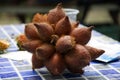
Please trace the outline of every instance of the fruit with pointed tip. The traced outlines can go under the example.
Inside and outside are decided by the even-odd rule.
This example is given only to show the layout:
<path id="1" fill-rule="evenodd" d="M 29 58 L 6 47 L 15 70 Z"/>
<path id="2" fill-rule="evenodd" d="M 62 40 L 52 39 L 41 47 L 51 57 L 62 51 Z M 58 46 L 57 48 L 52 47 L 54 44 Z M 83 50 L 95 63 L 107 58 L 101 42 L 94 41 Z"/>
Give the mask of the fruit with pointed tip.
<path id="1" fill-rule="evenodd" d="M 51 39 L 52 34 L 53 36 L 54 31 L 52 27 L 52 26 L 47 23 L 36 23 L 34 24 L 37 29 L 39 33 L 40 38 L 42 41 L 49 42 Z"/>
<path id="2" fill-rule="evenodd" d="M 50 59 L 45 62 L 45 65 L 51 74 L 55 75 L 59 75 L 64 71 L 66 67 L 64 62 L 65 62 L 62 56 L 63 55 L 58 54 L 60 53 L 55 53 Z"/>
<path id="3" fill-rule="evenodd" d="M 60 53 L 66 53 L 70 50 L 75 47 L 76 41 L 75 43 L 75 38 L 71 36 L 65 35 L 67 36 L 63 36 L 58 39 L 55 46 L 56 46 L 56 51 L 58 51 Z"/>
<path id="4" fill-rule="evenodd" d="M 41 58 L 45 60 L 50 58 L 52 55 L 53 57 L 53 55 L 55 51 L 55 50 L 54 46 L 46 43 L 42 44 L 41 46 L 37 47 L 36 51 L 36 55 Z"/>
<path id="5" fill-rule="evenodd" d="M 96 48 L 89 46 L 85 46 L 85 47 L 89 52 L 91 56 L 91 59 L 94 60 L 105 52 L 104 50 Z"/>
<path id="6" fill-rule="evenodd" d="M 83 45 L 87 44 L 91 37 L 92 29 L 95 27 L 91 26 L 89 27 L 83 27 L 79 28 L 79 27 L 74 29 L 71 33 L 71 36 L 75 37 L 76 43 Z"/>
<path id="7" fill-rule="evenodd" d="M 70 34 L 72 27 L 69 20 L 68 16 L 65 16 L 65 17 L 58 21 L 58 23 L 56 25 L 55 29 L 55 33 L 59 36 L 63 35 L 67 35 Z"/>
<path id="8" fill-rule="evenodd" d="M 38 39 L 40 39 L 39 34 L 36 28 L 33 23 L 29 23 L 25 25 L 25 29 L 24 32 L 25 32 L 25 36 L 29 39 L 33 40 Z"/>
<path id="9" fill-rule="evenodd" d="M 32 68 L 33 70 L 36 69 L 42 68 L 44 65 L 44 60 L 41 59 L 37 57 L 35 53 L 33 54 L 32 55 Z"/>
<path id="10" fill-rule="evenodd" d="M 75 48 L 74 48 L 65 55 L 65 59 L 66 65 L 71 67 L 74 68 L 82 68 L 88 65 L 90 64 L 88 63 L 92 60 L 91 59 L 90 55 L 88 51 L 83 45 L 77 44 L 76 44 Z"/>
<path id="11" fill-rule="evenodd" d="M 53 9 L 52 9 L 49 11 L 47 19 L 50 24 L 55 24 L 61 19 L 64 17 L 65 17 L 65 13 L 62 8 L 62 3 L 60 3 Z"/>
<path id="12" fill-rule="evenodd" d="M 25 43 L 22 44 L 21 47 L 29 52 L 34 53 L 36 52 L 36 48 L 42 45 L 43 42 L 39 40 L 33 40 L 29 41 Z"/>

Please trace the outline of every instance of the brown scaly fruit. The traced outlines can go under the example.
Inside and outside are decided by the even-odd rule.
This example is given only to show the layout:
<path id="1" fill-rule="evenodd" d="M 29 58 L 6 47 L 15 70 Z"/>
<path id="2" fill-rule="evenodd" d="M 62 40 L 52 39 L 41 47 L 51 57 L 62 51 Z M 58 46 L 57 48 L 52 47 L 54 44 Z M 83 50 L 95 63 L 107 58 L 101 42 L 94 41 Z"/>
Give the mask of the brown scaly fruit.
<path id="1" fill-rule="evenodd" d="M 74 29 L 71 33 L 71 36 L 75 37 L 76 43 L 84 45 L 87 44 L 91 37 L 91 32 L 94 27 L 92 26 L 88 27 L 83 27 L 79 28 L 79 27 Z"/>
<path id="2" fill-rule="evenodd" d="M 58 21 L 58 23 L 56 25 L 55 29 L 55 33 L 59 36 L 63 35 L 67 35 L 70 34 L 72 26 L 71 26 L 68 16 L 65 16 L 65 17 Z"/>
<path id="3" fill-rule="evenodd" d="M 67 35 L 65 36 L 63 36 L 58 39 L 56 43 L 56 51 L 58 51 L 60 53 L 66 53 L 70 50 L 75 47 L 76 41 L 75 43 L 75 38 L 71 36 Z"/>
<path id="4" fill-rule="evenodd" d="M 36 49 L 36 55 L 41 58 L 45 60 L 51 57 L 51 55 L 52 57 L 55 51 L 55 49 L 53 45 L 48 44 L 44 43 L 46 44 L 43 44 L 39 47 Z"/>
<path id="5" fill-rule="evenodd" d="M 49 11 L 47 19 L 50 24 L 55 24 L 61 19 L 64 17 L 65 17 L 65 13 L 62 8 L 62 3 L 60 3 L 53 9 L 52 9 Z"/>
<path id="6" fill-rule="evenodd" d="M 44 67 L 44 60 L 41 59 L 37 57 L 35 53 L 32 55 L 32 68 L 33 70 L 36 69 Z"/>
<path id="7" fill-rule="evenodd" d="M 35 53 L 36 52 L 36 48 L 42 45 L 43 42 L 39 40 L 33 40 L 29 41 L 21 45 L 23 49 L 27 50 L 28 52 Z"/>
<path id="8" fill-rule="evenodd" d="M 79 28 L 78 25 L 79 25 L 78 22 L 76 22 L 74 23 L 69 21 L 68 17 L 64 17 L 66 16 L 59 3 L 58 6 L 54 9 L 50 10 L 48 14 L 47 21 L 49 18 L 49 22 L 44 21 L 42 22 L 35 22 L 33 23 L 35 27 L 33 27 L 37 30 L 35 31 L 32 26 L 32 28 L 31 32 L 26 32 L 30 37 L 30 38 L 26 36 L 29 41 L 29 42 L 24 43 L 24 48 L 28 51 L 33 53 L 33 58 L 34 58 L 32 62 L 33 69 L 40 68 L 43 66 L 47 66 L 46 67 L 50 73 L 54 75 L 58 75 L 62 74 L 65 69 L 67 68 L 70 72 L 74 73 L 78 73 L 82 74 L 84 72 L 83 69 L 85 66 L 89 65 L 90 61 L 100 56 L 104 51 L 102 50 L 96 50 L 90 47 L 87 47 L 86 45 L 90 39 L 91 38 L 91 34 L 93 27 L 84 27 Z M 33 36 L 38 36 L 38 38 L 34 39 Z M 32 32 L 36 31 L 35 32 L 37 31 L 37 35 Z M 36 16 L 37 18 L 35 19 L 39 19 L 39 17 L 40 16 Z M 34 34 L 31 34 L 32 33 Z M 35 41 L 36 40 L 38 41 Z"/>
<path id="9" fill-rule="evenodd" d="M 38 32 L 36 28 L 33 23 L 29 23 L 25 25 L 25 29 L 24 33 L 25 31 L 25 36 L 29 39 L 35 40 L 36 39 L 40 39 Z"/>
<path id="10" fill-rule="evenodd" d="M 36 23 L 34 24 L 37 29 L 39 33 L 39 35 L 41 39 L 42 40 L 46 42 L 47 42 L 51 41 L 51 37 L 54 33 L 54 31 L 52 27 L 52 26 L 47 23 Z"/>
<path id="11" fill-rule="evenodd" d="M 47 22 L 47 14 L 43 14 L 37 13 L 33 16 L 32 22 L 35 23 Z"/>
<path id="12" fill-rule="evenodd" d="M 87 49 L 83 46 L 79 44 L 76 44 L 75 48 L 74 48 L 65 55 L 65 61 L 67 65 L 68 66 L 72 68 L 82 68 L 88 65 L 90 64 L 88 63 L 92 60 L 91 59 L 90 55 Z"/>
<path id="13" fill-rule="evenodd" d="M 55 75 L 59 75 L 64 71 L 66 67 L 65 68 L 65 63 L 63 62 L 65 62 L 63 58 L 61 57 L 63 56 L 58 53 L 55 53 L 50 59 L 45 62 L 45 65 L 51 74 Z"/>
<path id="14" fill-rule="evenodd" d="M 89 52 L 91 56 L 91 59 L 94 60 L 105 52 L 104 50 L 95 48 L 90 46 L 85 46 L 85 47 Z"/>

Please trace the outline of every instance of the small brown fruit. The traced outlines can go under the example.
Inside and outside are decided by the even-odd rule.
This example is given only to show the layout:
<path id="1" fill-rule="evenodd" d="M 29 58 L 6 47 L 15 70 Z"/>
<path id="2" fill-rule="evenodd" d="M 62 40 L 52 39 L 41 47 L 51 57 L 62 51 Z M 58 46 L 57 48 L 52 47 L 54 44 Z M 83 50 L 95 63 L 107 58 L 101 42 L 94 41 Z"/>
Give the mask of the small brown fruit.
<path id="1" fill-rule="evenodd" d="M 40 68 L 44 66 L 44 61 L 42 59 L 38 58 L 37 58 L 36 54 L 32 54 L 32 68 L 33 70 L 36 69 Z"/>
<path id="2" fill-rule="evenodd" d="M 91 37 L 91 32 L 93 28 L 93 26 L 89 27 L 83 27 L 79 28 L 79 27 L 74 29 L 71 33 L 71 36 L 75 37 L 76 43 L 83 45 L 87 44 Z"/>
<path id="3" fill-rule="evenodd" d="M 76 44 L 75 48 L 68 52 L 65 56 L 65 61 L 68 67 L 69 66 L 72 68 L 82 68 L 88 65 L 90 64 L 88 63 L 92 60 L 91 59 L 90 55 L 88 51 L 84 46 L 77 44 Z"/>
<path id="4" fill-rule="evenodd" d="M 86 45 L 90 39 L 91 38 L 91 34 L 93 27 L 94 26 L 88 27 L 77 27 L 80 26 L 79 23 L 80 22 L 76 22 L 69 19 L 67 15 L 66 16 L 62 6 L 60 2 L 54 9 L 50 10 L 48 14 L 38 14 L 40 13 L 35 14 L 33 18 L 32 23 L 26 24 L 25 31 L 25 35 L 28 40 L 27 42 L 23 42 L 23 45 L 20 47 L 22 47 L 26 50 L 32 53 L 32 62 L 33 70 L 37 68 L 41 68 L 41 67 L 45 66 L 52 75 L 61 75 L 62 72 L 66 69 L 73 73 L 78 73 L 83 74 L 84 71 L 82 69 L 91 63 L 89 62 L 102 54 L 103 52 L 104 54 L 104 50 L 97 49 L 87 46 Z"/>
<path id="5" fill-rule="evenodd" d="M 85 46 L 85 47 L 89 52 L 91 56 L 91 59 L 94 60 L 105 52 L 104 50 L 95 48 L 90 46 Z"/>
<path id="6" fill-rule="evenodd" d="M 71 26 L 68 16 L 67 16 L 63 18 L 59 21 L 58 22 L 56 25 L 55 29 L 55 33 L 60 36 L 62 35 L 66 35 L 70 34 L 72 26 Z"/>
<path id="7" fill-rule="evenodd" d="M 49 11 L 47 19 L 50 24 L 55 24 L 61 19 L 64 17 L 65 17 L 65 13 L 62 8 L 62 4 L 60 3 L 53 9 L 52 9 Z"/>
<path id="8" fill-rule="evenodd" d="M 21 46 L 21 47 L 29 52 L 34 53 L 36 52 L 36 48 L 42 44 L 42 41 L 38 40 L 31 40 L 33 41 L 29 41 L 25 43 L 22 45 Z"/>
<path id="9" fill-rule="evenodd" d="M 49 44 L 42 44 L 41 46 L 36 49 L 36 55 L 41 58 L 45 60 L 49 58 L 54 54 L 55 50 L 54 46 Z"/>
<path id="10" fill-rule="evenodd" d="M 60 37 L 56 43 L 56 51 L 58 51 L 60 53 L 66 53 L 74 47 L 75 47 L 76 41 L 75 43 L 75 38 L 71 36 L 62 36 L 61 39 Z"/>
<path id="11" fill-rule="evenodd" d="M 59 75 L 64 71 L 66 67 L 65 66 L 64 60 L 60 54 L 59 53 L 55 53 L 50 59 L 45 62 L 45 64 L 50 73 L 54 75 Z"/>
<path id="12" fill-rule="evenodd" d="M 53 35 L 54 31 L 51 25 L 50 25 L 46 23 L 36 23 L 34 24 L 38 31 L 41 39 L 42 40 L 47 42 L 51 40 L 51 35 Z"/>
<path id="13" fill-rule="evenodd" d="M 40 39 L 38 32 L 36 28 L 33 23 L 29 23 L 25 25 L 25 35 L 28 39 L 32 39 L 32 40 L 36 39 Z"/>

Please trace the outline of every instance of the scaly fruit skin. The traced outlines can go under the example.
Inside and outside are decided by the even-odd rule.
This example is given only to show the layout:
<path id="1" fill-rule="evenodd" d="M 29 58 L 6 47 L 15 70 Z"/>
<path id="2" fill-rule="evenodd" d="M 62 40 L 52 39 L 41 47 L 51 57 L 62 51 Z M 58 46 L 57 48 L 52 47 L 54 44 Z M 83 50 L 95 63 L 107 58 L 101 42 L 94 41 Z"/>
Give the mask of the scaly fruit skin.
<path id="1" fill-rule="evenodd" d="M 89 52 L 91 56 L 91 59 L 94 60 L 105 52 L 104 50 L 95 48 L 90 46 L 88 46 L 86 45 L 85 47 Z"/>
<path id="2" fill-rule="evenodd" d="M 62 8 L 62 4 L 60 2 L 55 8 L 49 11 L 47 19 L 50 24 L 55 24 L 61 19 L 64 17 L 65 17 L 65 13 Z"/>
<path id="3" fill-rule="evenodd" d="M 36 28 L 33 23 L 29 23 L 25 25 L 25 29 L 24 33 L 25 31 L 25 36 L 29 39 L 33 40 L 38 39 L 40 39 L 38 32 Z"/>
<path id="4" fill-rule="evenodd" d="M 42 45 L 43 42 L 39 40 L 33 40 L 29 41 L 21 45 L 23 49 L 27 50 L 28 52 L 35 53 L 36 52 L 36 48 Z"/>
<path id="5" fill-rule="evenodd" d="M 76 41 L 75 43 L 75 38 L 71 36 L 65 35 L 67 36 L 63 36 L 58 39 L 56 43 L 56 51 L 58 51 L 60 53 L 66 53 L 70 50 L 75 47 Z"/>
<path id="6" fill-rule="evenodd" d="M 54 31 L 52 27 L 52 26 L 47 23 L 36 23 L 34 24 L 37 29 L 39 33 L 40 39 L 46 42 L 49 42 L 51 39 L 52 34 L 53 36 Z"/>
<path id="7" fill-rule="evenodd" d="M 91 37 L 91 32 L 93 28 L 93 26 L 89 27 L 83 27 L 79 28 L 79 27 L 74 29 L 71 33 L 71 36 L 75 37 L 76 43 L 84 45 L 87 44 Z"/>
<path id="8" fill-rule="evenodd" d="M 44 60 L 41 59 L 37 57 L 35 53 L 32 55 L 32 68 L 33 70 L 36 69 L 44 67 Z"/>
<path id="9" fill-rule="evenodd" d="M 70 34 L 72 27 L 69 20 L 68 16 L 65 16 L 65 17 L 58 21 L 58 23 L 56 25 L 55 29 L 55 33 L 59 36 L 63 35 L 67 35 Z"/>
<path id="10" fill-rule="evenodd" d="M 39 48 L 38 46 L 36 50 L 36 55 L 41 58 L 45 60 L 51 58 L 49 57 L 53 56 L 54 52 L 55 54 L 55 50 L 54 46 L 46 43 L 42 44 Z"/>
<path id="11" fill-rule="evenodd" d="M 45 62 L 45 65 L 50 72 L 51 74 L 55 75 L 59 75 L 64 71 L 66 67 L 64 62 L 65 62 L 62 56 L 63 55 L 58 54 L 60 53 L 55 53 L 50 59 Z"/>
<path id="12" fill-rule="evenodd" d="M 65 58 L 66 64 L 72 68 L 82 68 L 88 65 L 90 64 L 88 63 L 92 60 L 91 59 L 90 55 L 87 49 L 83 46 L 79 44 L 76 44 L 75 48 L 68 52 L 65 56 Z"/>
<path id="13" fill-rule="evenodd" d="M 91 38 L 91 34 L 93 27 L 78 27 L 79 23 L 80 22 L 71 22 L 71 20 L 69 20 L 68 16 L 66 16 L 61 6 L 61 4 L 58 4 L 57 7 L 49 11 L 48 15 L 37 14 L 34 16 L 32 24 L 27 24 L 28 27 L 25 28 L 25 33 L 28 40 L 27 42 L 23 43 L 23 45 L 22 47 L 26 50 L 32 53 L 32 63 L 33 69 L 37 69 L 42 67 L 45 66 L 52 75 L 58 75 L 62 74 L 65 69 L 67 69 L 72 73 L 78 73 L 83 74 L 84 71 L 82 70 L 85 66 L 89 65 L 90 61 L 100 56 L 100 55 L 104 53 L 104 50 L 97 49 L 90 47 L 86 45 L 90 39 Z"/>

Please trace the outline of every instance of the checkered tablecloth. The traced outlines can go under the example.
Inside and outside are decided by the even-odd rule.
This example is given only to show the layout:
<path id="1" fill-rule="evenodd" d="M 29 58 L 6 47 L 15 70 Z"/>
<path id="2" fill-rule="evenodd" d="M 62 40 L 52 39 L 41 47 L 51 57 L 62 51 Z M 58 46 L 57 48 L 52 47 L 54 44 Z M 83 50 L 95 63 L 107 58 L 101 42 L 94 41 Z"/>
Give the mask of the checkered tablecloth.
<path id="1" fill-rule="evenodd" d="M 119 60 L 115 62 L 107 63 L 100 62 L 96 61 L 90 63 L 90 65 L 84 68 L 84 72 L 85 71 L 83 75 L 77 74 L 73 74 L 65 70 L 64 73 L 58 76 L 52 76 L 46 68 L 44 67 L 40 69 L 36 69 L 35 71 L 32 70 L 31 65 L 27 60 L 20 60 L 22 61 L 13 60 L 5 58 L 0 58 L 0 80 L 120 80 L 120 62 Z M 16 36 L 17 36 L 22 33 L 24 33 L 24 24 L 20 24 L 16 25 L 4 25 L 1 27 L 0 28 L 0 38 L 5 39 L 7 39 L 10 43 L 10 45 L 9 49 L 7 49 L 8 52 L 15 51 L 19 50 L 18 49 L 18 48 L 15 41 Z M 98 36 L 101 34 L 94 32 L 92 33 Z M 114 44 L 113 43 L 109 41 L 110 44 Z M 119 42 L 114 42 L 115 44 Z"/>

